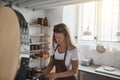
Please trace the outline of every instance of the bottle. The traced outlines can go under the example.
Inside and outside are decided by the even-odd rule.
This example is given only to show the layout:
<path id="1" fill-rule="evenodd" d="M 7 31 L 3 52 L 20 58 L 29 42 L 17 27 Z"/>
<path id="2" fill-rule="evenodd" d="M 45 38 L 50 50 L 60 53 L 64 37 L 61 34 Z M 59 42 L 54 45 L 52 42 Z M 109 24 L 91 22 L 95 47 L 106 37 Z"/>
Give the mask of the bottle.
<path id="1" fill-rule="evenodd" d="M 32 38 L 30 36 L 29 41 L 31 44 L 32 42 Z"/>
<path id="2" fill-rule="evenodd" d="M 44 21 L 44 19 L 42 18 L 38 18 L 38 24 L 43 25 Z"/>
<path id="3" fill-rule="evenodd" d="M 48 26 L 48 20 L 46 16 L 44 19 L 43 27 L 44 26 Z"/>

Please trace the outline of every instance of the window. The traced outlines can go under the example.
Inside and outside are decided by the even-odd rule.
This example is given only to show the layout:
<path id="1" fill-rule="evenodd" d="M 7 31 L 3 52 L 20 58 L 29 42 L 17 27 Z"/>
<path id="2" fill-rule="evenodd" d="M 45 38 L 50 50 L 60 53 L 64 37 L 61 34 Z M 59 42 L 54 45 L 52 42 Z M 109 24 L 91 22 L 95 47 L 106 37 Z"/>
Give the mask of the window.
<path id="1" fill-rule="evenodd" d="M 78 38 L 81 40 L 87 40 L 85 39 L 89 40 L 93 40 L 94 39 L 93 35 L 94 37 L 94 33 L 95 29 L 94 31 L 95 21 L 95 2 L 88 2 L 90 3 L 78 4 L 78 17 L 79 15 L 78 20 L 79 21 L 78 24 L 79 28 L 78 31 L 79 29 L 81 33 L 78 33 Z M 85 36 L 84 37 L 83 32 L 87 30 L 88 27 L 89 29 L 89 31 L 93 34 L 90 36 Z"/>
<path id="2" fill-rule="evenodd" d="M 101 31 L 99 35 L 100 37 L 100 39 L 98 40 L 105 41 L 116 41 L 116 33 L 119 26 L 118 22 L 119 20 L 119 0 L 114 0 L 116 1 L 112 0 L 104 0 L 100 3 L 101 7 L 101 11 L 100 9 L 101 13 L 101 18 L 100 16 L 101 22 L 98 22 L 101 24 L 99 26 Z"/>
<path id="3" fill-rule="evenodd" d="M 74 5 L 64 6 L 63 15 L 63 22 L 70 26 L 70 30 L 74 30 L 71 32 L 73 32 L 72 36 L 77 36 L 78 38 L 76 39 L 81 40 L 94 40 L 95 37 L 97 37 L 97 40 L 100 41 L 117 41 L 116 32 L 119 31 L 120 25 L 120 1 L 118 0 L 101 0 L 97 1 L 98 0 L 90 2 L 76 4 Z M 87 30 L 88 28 L 92 33 L 92 35 L 88 36 L 83 35 L 83 32 Z M 67 13 L 69 12 L 69 16 L 68 13 L 66 16 L 66 12 Z"/>

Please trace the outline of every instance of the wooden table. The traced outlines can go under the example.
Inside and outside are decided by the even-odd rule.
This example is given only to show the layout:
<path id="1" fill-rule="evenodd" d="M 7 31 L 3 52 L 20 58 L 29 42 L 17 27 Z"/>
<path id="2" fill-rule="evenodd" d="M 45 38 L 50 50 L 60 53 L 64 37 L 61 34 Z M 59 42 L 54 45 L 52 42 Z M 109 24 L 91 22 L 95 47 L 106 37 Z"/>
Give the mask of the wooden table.
<path id="1" fill-rule="evenodd" d="M 113 78 L 116 80 L 120 80 L 120 76 L 117 76 L 109 74 L 98 72 L 94 71 L 99 67 L 101 67 L 97 65 L 83 66 L 79 65 L 78 70 L 78 80 L 80 80 L 80 72 L 84 72 L 93 74 L 98 75 L 104 76 L 108 77 Z"/>

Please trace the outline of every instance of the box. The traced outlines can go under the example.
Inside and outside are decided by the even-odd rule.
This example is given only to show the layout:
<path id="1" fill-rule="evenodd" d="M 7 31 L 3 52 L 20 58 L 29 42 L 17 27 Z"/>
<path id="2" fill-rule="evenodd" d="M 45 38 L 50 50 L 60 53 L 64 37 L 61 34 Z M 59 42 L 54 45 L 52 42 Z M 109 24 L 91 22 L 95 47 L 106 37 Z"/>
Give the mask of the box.
<path id="1" fill-rule="evenodd" d="M 90 58 L 84 58 L 86 59 L 81 59 L 81 60 L 80 64 L 84 66 L 88 66 L 92 64 L 92 59 Z"/>

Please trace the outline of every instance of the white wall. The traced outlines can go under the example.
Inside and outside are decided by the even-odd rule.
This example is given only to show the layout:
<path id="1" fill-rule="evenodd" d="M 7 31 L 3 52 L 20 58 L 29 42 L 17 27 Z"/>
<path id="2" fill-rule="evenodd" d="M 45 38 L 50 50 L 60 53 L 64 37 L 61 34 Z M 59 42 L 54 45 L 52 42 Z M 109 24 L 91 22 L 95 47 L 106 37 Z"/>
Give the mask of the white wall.
<path id="1" fill-rule="evenodd" d="M 75 17 L 76 11 L 75 7 L 76 9 L 76 5 L 70 5 L 65 7 L 64 6 L 63 12 L 64 16 L 63 14 L 63 21 L 69 28 L 71 33 L 70 34 L 72 38 L 73 41 L 75 41 L 76 29 L 76 21 L 77 23 L 76 19 L 76 15 Z M 72 12 L 71 13 L 71 11 L 72 11 Z M 68 13 L 69 13 L 69 14 L 68 15 Z"/>
<path id="2" fill-rule="evenodd" d="M 45 10 L 45 15 L 48 19 L 48 23 L 50 27 L 49 30 L 49 34 L 51 34 L 50 37 L 51 35 L 50 40 L 52 41 L 53 27 L 55 25 L 59 23 L 62 23 L 62 15 L 63 11 L 62 13 L 63 7 L 56 7 L 58 8 L 54 8 Z"/>
<path id="3" fill-rule="evenodd" d="M 64 7 L 58 7 L 56 8 L 45 10 L 45 16 L 48 18 L 49 24 L 52 28 L 54 25 L 62 22 L 62 16 L 63 10 L 62 12 L 63 8 Z"/>
<path id="4" fill-rule="evenodd" d="M 22 13 L 28 23 L 37 23 L 37 19 L 40 18 L 44 18 L 45 16 L 44 10 L 42 10 L 34 11 L 30 9 L 22 8 L 14 6 L 13 7 L 14 9 L 19 11 L 20 13 L 21 11 L 21 15 Z"/>
<path id="5" fill-rule="evenodd" d="M 34 11 L 30 9 L 23 8 L 12 5 L 12 8 L 20 12 L 25 18 L 28 23 L 33 23 L 37 22 L 37 18 L 44 18 L 45 17 L 45 13 L 44 10 L 40 10 Z M 0 1 L 0 6 L 3 6 L 7 4 L 8 3 L 6 3 L 2 1 Z"/>
<path id="6" fill-rule="evenodd" d="M 94 64 L 103 65 L 107 65 L 111 66 L 120 67 L 120 63 L 119 65 L 120 61 L 120 50 L 118 49 L 116 49 L 118 48 L 114 46 L 113 48 L 111 44 L 111 46 L 109 45 L 108 45 L 104 48 L 106 49 L 104 53 L 100 53 L 96 51 L 96 45 L 79 45 L 80 53 L 79 52 L 80 58 L 80 60 L 86 58 L 92 58 Z"/>

